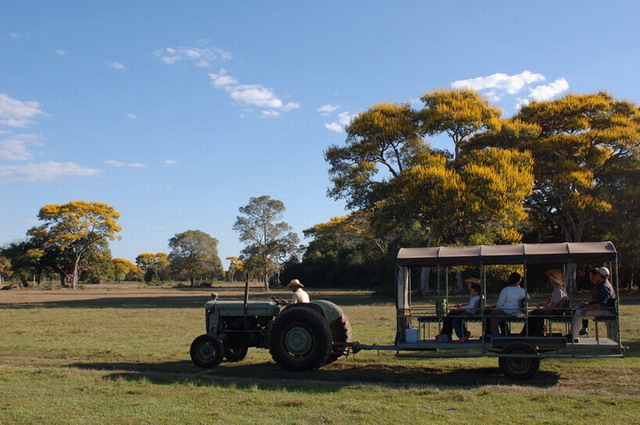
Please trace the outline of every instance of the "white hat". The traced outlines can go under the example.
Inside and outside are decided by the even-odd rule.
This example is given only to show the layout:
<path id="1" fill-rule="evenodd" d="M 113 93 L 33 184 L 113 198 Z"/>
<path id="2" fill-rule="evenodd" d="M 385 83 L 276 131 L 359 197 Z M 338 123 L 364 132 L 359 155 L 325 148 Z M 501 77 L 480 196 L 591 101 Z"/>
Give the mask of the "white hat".
<path id="1" fill-rule="evenodd" d="M 607 278 L 610 274 L 609 269 L 605 267 L 600 267 L 598 270 L 598 271 L 603 277 Z"/>
<path id="2" fill-rule="evenodd" d="M 301 282 L 297 279 L 292 279 L 287 286 L 287 288 L 290 288 L 296 286 L 300 287 L 304 287 L 304 285 L 300 283 Z"/>

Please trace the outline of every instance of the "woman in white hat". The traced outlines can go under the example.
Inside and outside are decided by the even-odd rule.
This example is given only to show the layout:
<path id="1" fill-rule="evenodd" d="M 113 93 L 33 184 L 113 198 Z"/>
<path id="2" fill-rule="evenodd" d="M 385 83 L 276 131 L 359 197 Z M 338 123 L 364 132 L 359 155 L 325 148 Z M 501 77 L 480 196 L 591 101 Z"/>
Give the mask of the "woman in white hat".
<path id="1" fill-rule="evenodd" d="M 292 279 L 287 286 L 293 293 L 291 304 L 302 303 L 309 303 L 310 301 L 309 295 L 302 289 L 304 287 L 298 279 Z"/>
<path id="2" fill-rule="evenodd" d="M 562 313 L 560 311 L 568 306 L 568 295 L 565 289 L 566 279 L 564 272 L 558 269 L 552 269 L 545 272 L 545 275 L 549 277 L 549 281 L 553 289 L 553 291 L 545 301 L 536 305 L 537 309 L 530 312 L 526 327 L 522 330 L 521 334 L 526 334 L 528 329 L 528 336 L 543 336 L 544 330 L 544 316 Z"/>

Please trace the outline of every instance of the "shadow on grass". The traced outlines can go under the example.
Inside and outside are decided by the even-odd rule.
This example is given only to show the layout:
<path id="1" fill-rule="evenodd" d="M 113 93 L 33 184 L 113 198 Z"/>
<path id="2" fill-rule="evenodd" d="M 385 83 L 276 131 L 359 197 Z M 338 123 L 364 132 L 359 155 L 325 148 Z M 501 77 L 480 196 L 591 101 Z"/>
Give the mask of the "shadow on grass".
<path id="1" fill-rule="evenodd" d="M 157 385 L 166 385 L 190 383 L 200 385 L 233 385 L 237 387 L 257 387 L 267 390 L 285 389 L 312 393 L 323 392 L 333 392 L 345 387 L 357 385 L 370 385 L 403 388 L 427 387 L 441 389 L 475 389 L 489 385 L 516 385 L 526 387 L 546 388 L 555 386 L 559 380 L 559 374 L 542 370 L 532 379 L 525 381 L 514 380 L 504 377 L 498 368 L 463 368 L 452 370 L 424 367 L 377 365 L 368 364 L 358 365 L 338 363 L 319 370 L 300 372 L 291 372 L 282 369 L 273 362 L 246 365 L 225 363 L 214 369 L 203 370 L 194 366 L 191 362 L 184 362 L 155 363 L 84 363 L 69 365 L 76 368 L 103 371 L 115 371 L 104 378 L 111 380 L 123 379 L 131 381 L 145 380 Z"/>
<path id="2" fill-rule="evenodd" d="M 51 300 L 32 302 L 0 303 L 0 308 L 13 309 L 58 308 L 90 308 L 94 309 L 109 308 L 135 309 L 144 308 L 204 308 L 204 304 L 212 298 L 200 291 L 201 295 L 177 295 L 155 296 L 135 296 L 113 297 L 103 297 L 88 299 L 81 299 Z M 346 293 L 334 296 L 333 294 L 326 296 L 320 295 L 314 299 L 325 299 L 333 302 L 340 306 L 371 305 L 381 301 L 373 298 L 368 294 L 350 294 Z M 290 298 L 290 292 L 278 291 L 267 294 L 262 294 L 250 296 L 249 301 L 271 301 L 271 296 L 288 299 Z M 220 294 L 219 299 L 223 301 L 243 301 L 242 295 L 234 295 Z"/>

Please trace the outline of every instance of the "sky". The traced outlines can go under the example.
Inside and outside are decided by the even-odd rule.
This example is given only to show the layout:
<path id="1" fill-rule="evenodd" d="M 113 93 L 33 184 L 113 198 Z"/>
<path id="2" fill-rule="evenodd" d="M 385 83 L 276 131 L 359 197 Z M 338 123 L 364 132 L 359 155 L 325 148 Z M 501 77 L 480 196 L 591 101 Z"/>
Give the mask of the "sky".
<path id="1" fill-rule="evenodd" d="M 605 90 L 617 98 L 640 103 L 640 1 L 378 1 L 200 1 L 0 0 L 0 246 L 24 238 L 27 230 L 36 225 L 39 207 L 79 200 L 109 203 L 120 213 L 121 239 L 110 243 L 113 256 L 133 260 L 140 253 L 169 252 L 168 241 L 175 233 L 199 229 L 219 240 L 219 257 L 237 256 L 244 246 L 232 228 L 240 209 L 253 197 L 267 195 L 286 204 L 284 218 L 302 238 L 302 230 L 347 213 L 344 201 L 326 197 L 330 182 L 324 153 L 329 146 L 345 144 L 344 128 L 356 114 L 380 102 L 410 103 L 419 109 L 421 94 L 438 89 L 469 87 L 488 97 L 508 118 L 527 102 L 554 99 L 570 93 L 585 94 Z M 426 140 L 437 148 L 453 149 L 444 137 Z"/>

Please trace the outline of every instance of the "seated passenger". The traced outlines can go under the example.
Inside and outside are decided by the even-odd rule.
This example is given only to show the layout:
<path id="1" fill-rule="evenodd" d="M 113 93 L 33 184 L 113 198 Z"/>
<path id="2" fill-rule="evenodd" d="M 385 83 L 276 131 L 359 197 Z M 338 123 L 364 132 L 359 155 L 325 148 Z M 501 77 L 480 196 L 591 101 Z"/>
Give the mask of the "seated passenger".
<path id="1" fill-rule="evenodd" d="M 525 300 L 530 299 L 525 290 L 520 285 L 522 278 L 519 273 L 514 272 L 509 276 L 508 285 L 502 289 L 495 306 L 490 312 L 488 333 L 485 336 L 489 338 L 499 336 L 499 324 L 504 321 L 505 317 L 513 316 L 518 317 L 523 315 Z"/>
<path id="2" fill-rule="evenodd" d="M 616 296 L 615 291 L 608 279 L 610 272 L 606 267 L 600 267 L 592 270 L 590 274 L 590 278 L 595 285 L 592 300 L 581 304 L 576 309 L 573 316 L 570 340 L 575 343 L 579 342 L 578 335 L 581 323 L 583 319 L 596 318 L 600 316 L 610 316 L 615 314 L 615 308 Z"/>
<path id="3" fill-rule="evenodd" d="M 548 316 L 563 313 L 563 309 L 567 306 L 568 300 L 568 296 L 564 287 L 566 283 L 565 275 L 563 271 L 557 269 L 553 269 L 545 272 L 553 289 L 547 300 L 535 306 L 540 307 L 529 313 L 530 315 L 527 320 L 527 323 L 520 334 L 527 335 L 527 329 L 529 336 L 544 336 L 544 316 Z"/>
<path id="4" fill-rule="evenodd" d="M 456 342 L 466 342 L 471 334 L 464 329 L 464 316 L 475 315 L 479 306 L 481 297 L 480 296 L 481 288 L 479 284 L 475 283 L 469 284 L 470 298 L 467 304 L 456 304 L 453 309 L 449 311 L 443 322 L 443 326 L 441 332 L 436 338 L 439 342 L 447 342 L 451 341 L 452 331 L 454 328 L 458 339 Z"/>

